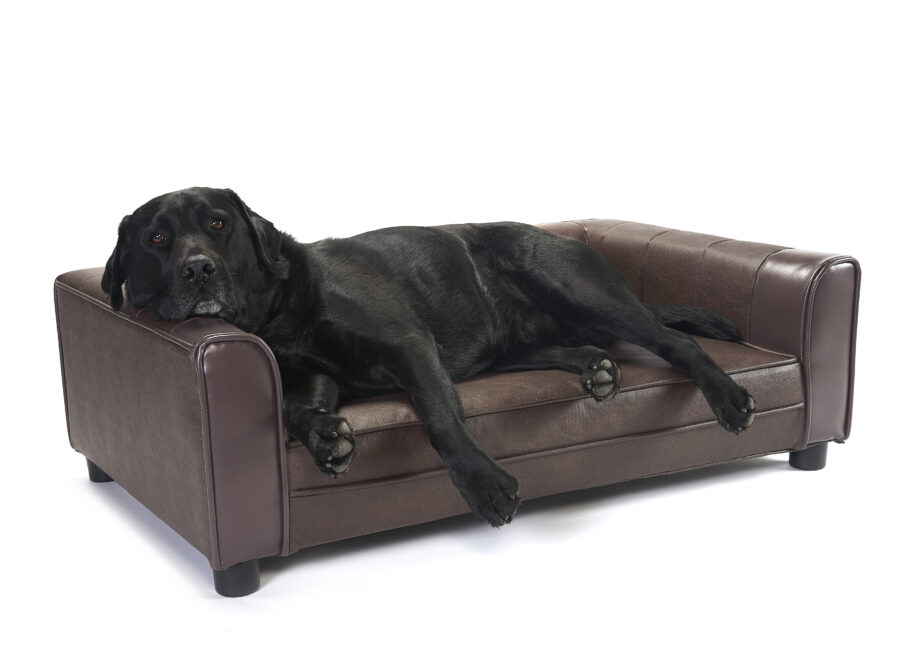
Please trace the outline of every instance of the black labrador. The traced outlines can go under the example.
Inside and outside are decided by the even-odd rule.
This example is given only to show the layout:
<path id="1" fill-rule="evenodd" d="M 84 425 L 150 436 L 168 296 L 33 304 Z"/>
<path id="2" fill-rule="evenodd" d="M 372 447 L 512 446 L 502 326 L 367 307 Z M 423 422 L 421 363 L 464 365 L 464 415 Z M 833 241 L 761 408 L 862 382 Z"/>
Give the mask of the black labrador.
<path id="1" fill-rule="evenodd" d="M 305 443 L 320 469 L 335 478 L 348 470 L 357 449 L 348 422 L 335 414 L 341 398 L 407 390 L 432 444 L 474 513 L 496 527 L 511 521 L 520 503 L 517 481 L 480 449 L 468 428 L 453 382 L 482 372 L 557 368 L 579 374 L 584 391 L 600 402 L 616 396 L 621 370 L 603 348 L 619 338 L 647 348 L 690 376 L 701 389 L 721 425 L 737 434 L 752 424 L 755 401 L 703 352 L 687 333 L 729 340 L 739 339 L 734 324 L 716 313 L 692 306 L 649 306 L 641 303 L 623 278 L 601 255 L 583 243 L 527 225 L 511 223 L 392 228 L 302 245 L 251 210 L 229 189 L 192 188 L 155 197 L 120 222 L 117 244 L 103 273 L 102 286 L 115 310 L 127 302 L 168 321 L 199 315 L 218 316 L 267 341 L 278 361 L 284 386 L 284 419 L 288 435 Z"/>

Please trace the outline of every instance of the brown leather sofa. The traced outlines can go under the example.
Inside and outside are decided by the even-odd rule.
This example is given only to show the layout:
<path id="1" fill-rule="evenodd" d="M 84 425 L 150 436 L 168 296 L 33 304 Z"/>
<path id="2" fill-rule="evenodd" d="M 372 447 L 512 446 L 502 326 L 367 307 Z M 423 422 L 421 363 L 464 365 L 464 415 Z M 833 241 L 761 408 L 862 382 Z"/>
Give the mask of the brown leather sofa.
<path id="1" fill-rule="evenodd" d="M 466 513 L 468 509 L 428 442 L 407 397 L 401 393 L 349 402 L 340 411 L 353 426 L 360 447 L 352 469 L 338 481 L 320 474 L 303 446 L 286 438 L 282 427 L 280 378 L 272 353 L 260 339 L 216 318 L 194 318 L 178 323 L 159 322 L 144 311 L 113 312 L 100 288 L 100 267 L 62 274 L 54 284 L 68 431 L 72 447 L 86 456 L 92 481 L 114 480 L 207 556 L 219 593 L 244 596 L 259 587 L 258 558 L 294 553 L 307 547 Z M 698 339 L 710 355 L 756 398 L 758 412 L 752 427 L 737 437 L 720 428 L 697 387 L 659 358 L 627 343 L 610 348 L 622 369 L 621 390 L 616 399 L 599 404 L 584 393 L 576 376 L 559 370 L 482 375 L 457 385 L 469 424 L 484 449 L 518 477 L 523 499 L 700 467 L 746 457 L 789 451 L 792 466 L 814 470 L 824 466 L 827 441 L 844 441 L 850 432 L 860 268 L 854 258 L 729 239 L 628 222 L 590 220 L 547 225 L 547 229 L 587 243 L 610 259 L 647 303 L 693 303 L 719 311 L 737 322 L 741 343 Z"/>

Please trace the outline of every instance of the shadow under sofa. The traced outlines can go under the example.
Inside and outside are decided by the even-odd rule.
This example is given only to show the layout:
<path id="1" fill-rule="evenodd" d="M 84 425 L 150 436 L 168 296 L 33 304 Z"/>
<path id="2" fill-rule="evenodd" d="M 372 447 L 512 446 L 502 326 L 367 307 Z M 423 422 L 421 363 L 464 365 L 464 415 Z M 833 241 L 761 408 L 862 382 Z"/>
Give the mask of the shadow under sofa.
<path id="1" fill-rule="evenodd" d="M 142 310 L 113 312 L 100 288 L 102 267 L 63 273 L 54 284 L 67 422 L 71 446 L 87 457 L 90 479 L 117 482 L 209 559 L 218 592 L 231 596 L 247 595 L 259 587 L 258 558 L 291 554 L 303 548 L 465 513 L 469 510 L 428 441 L 407 396 L 400 393 L 345 402 L 340 411 L 354 429 L 359 452 L 348 474 L 336 481 L 319 472 L 303 445 L 285 438 L 281 415 L 281 385 L 275 358 L 262 340 L 220 319 L 200 317 L 174 323 L 158 321 Z M 736 437 L 719 426 L 698 388 L 663 360 L 636 346 L 622 342 L 608 348 L 623 370 L 617 398 L 600 404 L 582 391 L 577 375 L 555 370 L 484 374 L 457 384 L 468 423 L 483 449 L 518 478 L 523 500 L 694 468 L 736 459 L 789 451 L 792 465 L 802 469 L 822 468 L 828 441 L 844 441 L 850 432 L 860 268 L 853 258 L 618 221 L 585 220 L 544 225 L 546 229 L 587 243 L 613 263 L 645 303 L 694 303 L 726 315 L 738 325 L 741 343 L 696 339 L 710 356 L 754 396 L 758 412 L 751 428 Z"/>

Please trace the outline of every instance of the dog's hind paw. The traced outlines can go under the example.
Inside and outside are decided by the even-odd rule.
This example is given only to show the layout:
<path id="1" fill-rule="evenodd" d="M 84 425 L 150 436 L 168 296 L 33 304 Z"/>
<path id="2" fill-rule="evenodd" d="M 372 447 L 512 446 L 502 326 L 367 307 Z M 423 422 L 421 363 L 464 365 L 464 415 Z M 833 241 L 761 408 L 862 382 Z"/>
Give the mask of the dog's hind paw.
<path id="1" fill-rule="evenodd" d="M 716 415 L 720 425 L 730 432 L 738 434 L 749 428 L 754 419 L 756 410 L 756 403 L 746 390 L 734 384 L 735 388 L 718 399 L 720 401 L 712 405 L 713 411 Z"/>
<path id="2" fill-rule="evenodd" d="M 617 364 L 605 354 L 593 359 L 587 369 L 582 373 L 581 382 L 583 390 L 599 401 L 611 399 L 618 393 L 621 371 Z"/>

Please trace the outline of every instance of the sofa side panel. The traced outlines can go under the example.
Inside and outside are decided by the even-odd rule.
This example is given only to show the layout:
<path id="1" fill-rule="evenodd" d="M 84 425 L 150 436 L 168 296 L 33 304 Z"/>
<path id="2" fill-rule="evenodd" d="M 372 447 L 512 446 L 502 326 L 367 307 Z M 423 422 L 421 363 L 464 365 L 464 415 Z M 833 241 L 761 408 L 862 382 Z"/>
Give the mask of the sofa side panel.
<path id="1" fill-rule="evenodd" d="M 190 349 L 164 338 L 76 290 L 57 281 L 55 295 L 68 428 L 71 445 L 113 478 L 116 482 L 206 556 L 211 554 L 209 511 L 196 372 Z"/>
<path id="2" fill-rule="evenodd" d="M 284 435 L 282 426 L 280 377 L 275 360 L 267 346 L 256 337 L 248 334 L 211 336 L 198 346 L 196 353 L 197 368 L 201 385 L 200 394 L 203 413 L 203 434 L 211 480 L 211 509 L 215 522 L 215 535 L 212 564 L 215 569 L 226 569 L 244 561 L 287 553 L 288 506 Z"/>
<path id="3" fill-rule="evenodd" d="M 799 356 L 803 368 L 808 420 L 804 443 L 800 447 L 821 441 L 844 440 L 849 436 L 851 423 L 857 318 L 861 274 L 858 262 L 852 258 L 797 250 L 785 250 L 770 257 L 760 270 L 753 298 L 750 341 L 756 345 Z"/>

